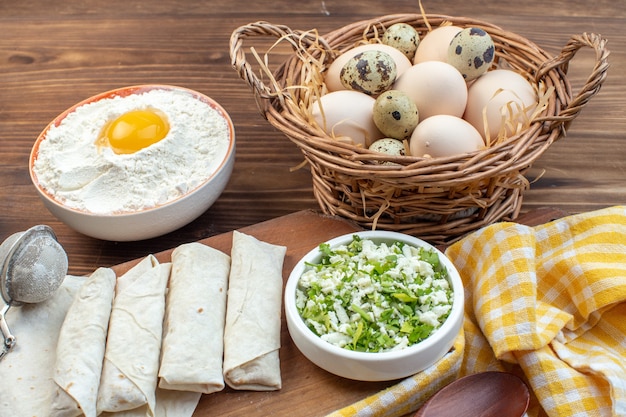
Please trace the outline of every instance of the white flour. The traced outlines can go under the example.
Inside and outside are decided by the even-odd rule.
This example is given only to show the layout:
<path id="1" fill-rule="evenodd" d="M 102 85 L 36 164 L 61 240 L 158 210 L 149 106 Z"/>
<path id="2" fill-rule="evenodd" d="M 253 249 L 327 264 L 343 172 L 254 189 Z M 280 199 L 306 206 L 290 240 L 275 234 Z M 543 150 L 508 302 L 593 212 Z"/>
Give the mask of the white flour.
<path id="1" fill-rule="evenodd" d="M 40 146 L 38 156 L 34 164 L 34 171 L 41 186 L 58 201 L 72 208 L 99 214 L 132 212 L 157 206 L 177 198 L 192 190 L 215 172 L 229 149 L 229 135 L 227 122 L 218 112 L 207 104 L 182 91 L 152 90 L 144 93 L 105 99 L 79 107 L 65 118 L 59 126 L 50 128 Z M 96 147 L 95 142 L 106 123 L 129 111 L 156 107 L 168 117 L 170 129 L 166 137 L 158 142 L 133 154 L 116 154 L 108 147 Z"/>

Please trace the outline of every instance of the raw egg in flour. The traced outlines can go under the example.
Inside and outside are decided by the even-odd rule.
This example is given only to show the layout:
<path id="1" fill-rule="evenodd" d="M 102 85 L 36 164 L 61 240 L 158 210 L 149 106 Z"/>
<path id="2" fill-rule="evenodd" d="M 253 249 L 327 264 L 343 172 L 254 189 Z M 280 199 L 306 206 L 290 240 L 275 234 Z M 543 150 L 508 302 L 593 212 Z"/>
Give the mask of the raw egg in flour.
<path id="1" fill-rule="evenodd" d="M 162 140 L 169 131 L 169 126 L 168 121 L 164 113 L 156 109 L 146 109 L 142 110 L 133 110 L 122 114 L 105 125 L 96 143 L 98 147 L 108 146 L 117 154 L 130 154 L 136 152 Z"/>

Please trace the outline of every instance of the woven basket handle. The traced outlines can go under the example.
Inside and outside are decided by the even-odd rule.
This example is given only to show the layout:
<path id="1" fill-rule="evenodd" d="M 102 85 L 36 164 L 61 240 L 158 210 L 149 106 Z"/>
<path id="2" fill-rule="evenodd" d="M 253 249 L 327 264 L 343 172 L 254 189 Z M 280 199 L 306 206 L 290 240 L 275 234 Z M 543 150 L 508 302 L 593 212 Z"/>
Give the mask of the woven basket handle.
<path id="1" fill-rule="evenodd" d="M 560 113 L 556 116 L 544 119 L 567 124 L 573 120 L 593 96 L 598 93 L 602 84 L 606 78 L 609 65 L 608 60 L 609 52 L 606 46 L 607 41 L 598 34 L 588 33 L 584 33 L 581 35 L 573 35 L 563 49 L 559 55 L 548 61 L 543 64 L 538 71 L 536 79 L 538 80 L 544 77 L 551 69 L 558 69 L 567 74 L 570 62 L 577 52 L 583 47 L 590 47 L 595 51 L 596 57 L 596 61 L 593 69 L 585 84 L 568 105 L 562 109 Z"/>
<path id="2" fill-rule="evenodd" d="M 246 59 L 246 54 L 243 48 L 245 39 L 255 37 L 266 37 L 280 39 L 288 41 L 296 52 L 302 52 L 315 43 L 328 51 L 332 50 L 317 33 L 292 30 L 286 25 L 276 25 L 262 21 L 238 27 L 232 34 L 230 40 L 230 48 L 231 64 L 240 76 L 255 92 L 255 96 L 260 107 L 260 99 L 280 98 L 281 102 L 284 98 L 281 88 L 274 83 L 268 68 L 263 68 L 268 75 L 266 84 L 253 69 L 251 64 Z M 573 99 L 555 116 L 551 116 L 540 119 L 567 125 L 574 119 L 593 96 L 598 92 L 606 77 L 609 65 L 608 60 L 609 51 L 606 47 L 607 41 L 598 34 L 584 33 L 580 35 L 573 35 L 569 41 L 558 55 L 542 64 L 537 73 L 536 77 L 537 81 L 548 75 L 553 68 L 566 74 L 571 60 L 582 47 L 590 47 L 596 52 L 596 61 L 593 69 L 585 84 Z"/>
<path id="3" fill-rule="evenodd" d="M 269 85 L 263 82 L 258 75 L 254 71 L 250 63 L 246 61 L 246 55 L 243 49 L 245 39 L 255 37 L 267 37 L 285 40 L 290 43 L 295 51 L 304 51 L 309 47 L 315 44 L 320 45 L 329 51 L 332 49 L 318 36 L 315 33 L 293 30 L 284 25 L 276 25 L 261 21 L 239 27 L 232 34 L 230 40 L 230 48 L 231 64 L 238 73 L 240 77 L 252 87 L 259 98 L 267 99 L 277 97 L 282 98 L 281 88 L 271 83 L 272 77 L 268 74 Z"/>

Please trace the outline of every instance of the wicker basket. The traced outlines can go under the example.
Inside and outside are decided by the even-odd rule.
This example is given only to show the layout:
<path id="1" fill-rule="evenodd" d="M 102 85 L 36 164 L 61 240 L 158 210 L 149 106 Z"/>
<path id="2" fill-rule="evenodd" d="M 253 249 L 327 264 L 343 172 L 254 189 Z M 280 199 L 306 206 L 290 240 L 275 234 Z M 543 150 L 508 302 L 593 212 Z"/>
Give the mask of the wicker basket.
<path id="1" fill-rule="evenodd" d="M 232 33 L 230 47 L 232 65 L 252 89 L 262 115 L 300 148 L 311 169 L 315 197 L 324 213 L 345 217 L 368 229 L 378 228 L 411 234 L 436 244 L 450 243 L 469 232 L 496 221 L 516 219 L 520 211 L 523 193 L 530 185 L 524 175 L 538 157 L 555 141 L 564 135 L 570 123 L 602 86 L 608 67 L 606 42 L 601 36 L 587 33 L 573 36 L 558 56 L 553 57 L 529 40 L 491 24 L 466 18 L 436 15 L 402 14 L 391 15 L 354 23 L 322 36 L 313 31 L 295 31 L 286 26 L 259 22 L 240 27 Z M 421 158 L 408 156 L 381 158 L 380 154 L 333 139 L 309 121 L 304 113 L 298 110 L 311 93 L 309 88 L 294 88 L 320 78 L 320 74 L 338 54 L 352 47 L 359 41 L 377 36 L 387 27 L 398 22 L 408 23 L 422 33 L 447 22 L 462 27 L 479 27 L 489 33 L 496 46 L 495 66 L 512 68 L 537 86 L 553 90 L 544 109 L 522 132 L 495 145 L 471 154 L 442 158 Z M 256 55 L 254 63 L 260 68 L 255 72 L 244 51 L 244 40 L 253 37 L 275 38 L 289 43 L 295 52 L 281 65 L 272 72 L 265 64 L 269 62 Z M 595 67 L 581 90 L 575 96 L 566 77 L 569 63 L 579 49 L 585 46 L 592 48 L 596 55 Z M 320 68 L 306 64 L 312 60 L 322 63 Z M 388 160 L 396 165 L 375 163 Z"/>

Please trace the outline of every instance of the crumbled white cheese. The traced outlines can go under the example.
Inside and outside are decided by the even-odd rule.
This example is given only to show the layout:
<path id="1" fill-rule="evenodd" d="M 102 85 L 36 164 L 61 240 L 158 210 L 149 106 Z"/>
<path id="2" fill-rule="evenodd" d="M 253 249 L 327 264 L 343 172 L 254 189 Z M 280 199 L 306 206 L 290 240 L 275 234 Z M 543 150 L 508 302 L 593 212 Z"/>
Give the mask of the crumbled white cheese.
<path id="1" fill-rule="evenodd" d="M 441 266 L 437 255 L 425 249 L 402 244 L 375 244 L 372 240 L 355 237 L 351 244 L 322 251 L 326 259 L 319 264 L 309 267 L 301 276 L 296 293 L 296 304 L 302 316 L 311 329 L 326 341 L 349 349 L 367 351 L 380 351 L 401 349 L 423 340 L 443 323 L 451 311 L 452 293 L 445 268 Z"/>

